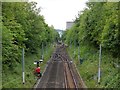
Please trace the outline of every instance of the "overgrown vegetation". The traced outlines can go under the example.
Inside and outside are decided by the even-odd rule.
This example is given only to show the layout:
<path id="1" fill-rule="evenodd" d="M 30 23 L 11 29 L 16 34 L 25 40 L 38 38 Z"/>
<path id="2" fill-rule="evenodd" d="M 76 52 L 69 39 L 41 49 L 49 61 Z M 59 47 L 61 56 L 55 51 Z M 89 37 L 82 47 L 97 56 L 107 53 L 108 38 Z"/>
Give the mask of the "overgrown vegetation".
<path id="1" fill-rule="evenodd" d="M 81 12 L 78 14 L 78 18 L 73 22 L 75 23 L 71 29 L 67 30 L 64 34 L 62 38 L 63 38 L 64 42 L 68 44 L 69 45 L 69 49 L 67 50 L 71 51 L 71 57 L 72 55 L 75 63 L 76 63 L 77 67 L 87 86 L 91 88 L 98 87 L 110 88 L 114 87 L 120 87 L 119 83 L 120 79 L 119 75 L 118 70 L 120 66 L 119 64 L 120 54 L 120 34 L 118 18 L 119 20 L 119 13 L 120 7 L 119 9 L 120 3 L 118 2 L 87 2 L 87 8 L 86 8 Z M 100 86 L 97 82 L 98 63 L 99 57 L 99 47 L 100 43 L 102 47 L 102 61 L 101 65 L 102 73 Z M 80 49 L 80 59 L 84 62 L 81 64 L 79 63 L 78 56 L 78 46 Z M 74 49 L 73 47 L 74 45 Z"/>
<path id="2" fill-rule="evenodd" d="M 114 58 L 109 54 L 107 53 L 109 52 L 102 51 L 102 55 L 101 68 L 101 81 L 99 85 L 98 82 L 98 72 L 99 56 L 99 51 L 95 48 L 91 46 L 87 45 L 81 45 L 79 50 L 80 52 L 80 60 L 78 57 L 79 53 L 78 51 L 78 47 L 76 47 L 73 45 L 71 45 L 68 49 L 70 55 L 76 65 L 77 68 L 87 87 L 90 88 L 116 88 L 120 86 L 118 86 L 119 84 L 118 78 L 119 72 L 118 74 L 119 66 L 118 68 L 116 64 L 115 64 L 113 60 L 118 60 L 118 58 Z"/>
<path id="3" fill-rule="evenodd" d="M 55 42 L 59 36 L 57 32 L 55 30 L 53 26 L 48 26 L 48 24 L 46 24 L 44 18 L 40 13 L 40 8 L 36 8 L 36 4 L 38 3 L 33 2 L 27 3 L 29 2 L 13 2 L 15 3 L 9 2 L 2 2 L 2 69 L 3 79 L 3 87 L 14 87 L 22 88 L 21 81 L 20 83 L 21 78 L 21 74 L 19 74 L 23 72 L 21 70 L 21 66 L 22 48 L 26 49 L 25 50 L 26 61 L 26 72 L 27 70 L 26 77 L 26 82 L 27 84 L 23 87 L 31 87 L 31 84 L 33 84 L 34 80 L 31 70 L 33 69 L 33 60 L 37 59 L 37 60 L 41 58 L 41 57 L 39 53 L 40 52 L 42 51 L 40 50 L 44 45 L 44 48 L 48 49 L 48 51 L 49 53 L 50 47 L 48 47 L 51 43 Z M 48 53 L 47 54 L 46 52 L 47 57 L 45 57 L 45 60 L 47 60 L 49 56 Z M 8 85 L 7 86 L 5 85 L 4 84 L 6 84 L 9 83 Z M 11 81 L 14 80 L 16 81 Z M 51 54 L 50 52 L 49 54 Z M 10 84 L 9 82 L 11 82 Z"/>
<path id="4" fill-rule="evenodd" d="M 15 66 L 17 67 L 14 67 L 14 70 L 10 70 L 10 69 L 8 70 L 6 69 L 8 71 L 3 74 L 3 86 L 1 87 L 6 88 L 33 88 L 34 84 L 36 83 L 36 79 L 37 79 L 34 74 L 34 70 L 36 66 L 34 63 L 34 61 L 37 61 L 41 59 L 40 56 L 41 56 L 41 52 L 39 52 L 43 50 L 38 49 L 41 50 L 36 54 L 30 54 L 26 56 L 25 57 L 25 84 L 22 83 L 22 60 L 20 64 L 18 63 L 17 62 Z M 53 45 L 49 45 L 45 48 L 44 49 L 44 58 L 43 63 L 40 64 L 41 70 L 41 72 L 43 72 L 48 60 L 49 60 L 50 57 L 54 49 Z"/>

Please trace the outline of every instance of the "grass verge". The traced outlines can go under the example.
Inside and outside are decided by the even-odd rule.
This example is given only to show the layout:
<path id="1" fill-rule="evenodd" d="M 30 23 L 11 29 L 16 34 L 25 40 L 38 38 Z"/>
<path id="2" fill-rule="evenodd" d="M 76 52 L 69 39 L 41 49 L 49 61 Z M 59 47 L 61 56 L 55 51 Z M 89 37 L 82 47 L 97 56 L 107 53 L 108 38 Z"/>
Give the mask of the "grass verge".
<path id="1" fill-rule="evenodd" d="M 41 55 L 40 54 L 42 53 L 38 52 L 37 54 L 30 54 L 26 56 L 25 57 L 25 84 L 22 83 L 22 64 L 20 63 L 16 63 L 16 66 L 13 71 L 10 70 L 6 68 L 6 72 L 3 72 L 2 81 L 2 88 L 33 88 L 34 83 L 35 85 L 36 79 L 36 78 L 33 73 L 34 69 L 34 68 L 37 66 L 33 64 L 35 60 L 39 60 Z M 43 63 L 40 64 L 41 69 L 42 73 L 44 69 L 46 65 L 46 64 L 50 57 L 54 49 L 53 45 L 50 45 L 44 49 L 44 58 Z M 41 51 L 40 49 L 39 51 Z"/>
<path id="2" fill-rule="evenodd" d="M 99 50 L 98 50 L 91 46 L 86 45 L 82 45 L 81 45 L 79 50 L 78 47 L 70 46 L 69 45 L 68 51 L 71 57 L 76 65 L 79 72 L 85 83 L 88 88 L 119 88 L 120 86 L 118 82 L 119 81 L 118 78 L 119 74 L 118 76 L 118 70 L 120 67 L 118 67 L 116 62 L 118 59 L 119 58 L 114 58 L 109 54 L 110 53 L 103 50 L 102 53 L 101 70 L 101 79 L 99 85 L 97 81 L 98 81 L 98 71 L 99 55 Z M 78 51 L 80 51 L 80 59 L 78 59 Z"/>

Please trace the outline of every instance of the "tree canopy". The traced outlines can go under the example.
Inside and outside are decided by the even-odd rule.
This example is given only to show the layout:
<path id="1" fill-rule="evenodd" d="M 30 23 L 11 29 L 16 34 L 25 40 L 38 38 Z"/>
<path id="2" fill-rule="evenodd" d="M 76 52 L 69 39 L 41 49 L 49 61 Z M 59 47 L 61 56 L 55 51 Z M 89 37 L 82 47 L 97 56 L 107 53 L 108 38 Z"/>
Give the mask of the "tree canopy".
<path id="1" fill-rule="evenodd" d="M 8 67 L 13 68 L 15 64 L 15 63 L 19 62 L 17 63 L 21 62 L 21 52 L 23 47 L 24 47 L 27 53 L 37 53 L 39 47 L 39 49 L 40 49 L 43 43 L 44 47 L 45 46 L 50 43 L 51 43 L 57 39 L 58 35 L 58 34 L 52 26 L 51 27 L 46 24 L 44 18 L 45 17 L 40 14 L 40 8 L 37 8 L 36 5 L 38 3 L 34 2 L 29 2 L 31 3 L 25 2 L 13 2 L 15 3 L 9 2 L 3 2 L 2 5 L 2 41 L 3 41 L 2 44 L 3 50 L 2 48 L 3 66 L 3 70 L 4 68 L 4 67 Z"/>
<path id="2" fill-rule="evenodd" d="M 114 57 L 116 57 L 120 56 L 120 38 L 119 21 L 118 23 L 119 17 L 119 3 L 117 2 L 87 2 L 87 8 L 86 8 L 81 12 L 78 14 L 78 18 L 74 21 L 75 24 L 73 26 L 70 30 L 66 31 L 66 36 L 65 34 L 64 38 L 68 44 L 70 42 L 75 42 L 80 44 L 81 43 L 91 44 L 95 46 L 96 48 L 100 48 L 98 47 L 101 43 L 103 49 L 110 51 Z M 71 37 L 72 35 L 72 39 Z"/>

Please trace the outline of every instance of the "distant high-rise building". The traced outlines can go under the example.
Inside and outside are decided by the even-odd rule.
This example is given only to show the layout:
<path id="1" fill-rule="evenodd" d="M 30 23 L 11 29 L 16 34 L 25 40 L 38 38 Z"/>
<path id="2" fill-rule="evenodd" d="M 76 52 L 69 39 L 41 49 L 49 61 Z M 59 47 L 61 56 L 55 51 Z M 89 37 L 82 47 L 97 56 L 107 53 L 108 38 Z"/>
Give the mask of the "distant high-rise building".
<path id="1" fill-rule="evenodd" d="M 69 29 L 73 26 L 74 22 L 66 22 L 66 29 Z"/>

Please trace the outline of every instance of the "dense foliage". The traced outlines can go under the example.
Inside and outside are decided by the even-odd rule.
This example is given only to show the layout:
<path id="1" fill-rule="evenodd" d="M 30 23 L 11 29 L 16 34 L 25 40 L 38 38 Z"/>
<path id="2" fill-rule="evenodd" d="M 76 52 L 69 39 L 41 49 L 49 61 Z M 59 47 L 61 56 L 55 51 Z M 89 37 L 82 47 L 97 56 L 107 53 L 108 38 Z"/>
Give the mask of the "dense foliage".
<path id="1" fill-rule="evenodd" d="M 20 63 L 21 61 L 22 48 L 24 47 L 27 53 L 37 53 L 37 51 L 43 46 L 41 45 L 47 46 L 47 44 L 51 43 L 57 39 L 58 35 L 58 34 L 54 29 L 52 25 L 51 27 L 46 24 L 43 16 L 41 15 L 40 14 L 40 8 L 36 8 L 36 4 L 38 3 L 32 2 L 31 3 L 25 2 L 17 3 L 3 2 L 2 5 L 2 48 L 2 55 L 3 61 L 2 59 L 3 67 L 3 71 L 4 73 L 4 69 L 10 68 L 14 68 L 16 64 L 16 63 Z"/>
<path id="2" fill-rule="evenodd" d="M 119 16 L 120 12 L 120 2 L 87 2 L 87 8 L 86 8 L 81 12 L 78 15 L 78 16 L 74 22 L 75 24 L 69 29 L 65 32 L 62 38 L 70 47 L 69 51 L 71 51 L 73 57 L 78 69 L 79 69 L 80 73 L 85 81 L 86 82 L 87 82 L 88 87 L 102 87 L 106 88 L 111 87 L 115 88 L 120 87 L 119 83 L 120 79 L 119 75 L 118 70 L 120 67 L 119 62 L 118 64 L 120 57 L 120 26 L 119 28 L 120 25 L 119 20 L 120 20 Z M 102 47 L 102 60 L 101 65 L 102 71 L 101 69 L 102 77 L 101 75 L 102 80 L 101 84 L 97 86 L 96 81 L 96 77 L 98 65 L 98 55 L 99 47 L 100 43 Z M 85 62 L 81 65 L 79 64 L 79 60 L 77 57 L 77 56 L 79 53 L 80 52 L 80 63 L 82 59 Z M 80 51 L 77 50 L 76 46 L 80 47 Z M 72 48 L 73 46 L 74 48 L 74 49 Z M 72 53 L 75 52 L 77 53 Z"/>
<path id="3" fill-rule="evenodd" d="M 103 49 L 110 51 L 114 57 L 116 57 L 120 56 L 120 36 L 119 25 L 118 21 L 119 17 L 118 18 L 119 10 L 119 3 L 117 2 L 103 2 L 99 3 L 95 2 L 88 2 L 87 4 L 87 8 L 78 15 L 78 18 L 76 18 L 74 26 L 69 30 L 65 32 L 68 34 L 66 35 L 62 38 L 66 39 L 67 44 L 68 43 L 72 42 L 76 42 L 77 44 L 85 42 L 87 44 L 91 44 L 98 48 L 101 43 Z M 71 38 L 72 37 L 74 38 Z"/>

